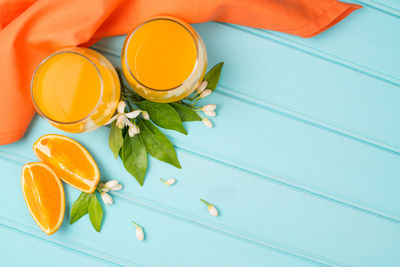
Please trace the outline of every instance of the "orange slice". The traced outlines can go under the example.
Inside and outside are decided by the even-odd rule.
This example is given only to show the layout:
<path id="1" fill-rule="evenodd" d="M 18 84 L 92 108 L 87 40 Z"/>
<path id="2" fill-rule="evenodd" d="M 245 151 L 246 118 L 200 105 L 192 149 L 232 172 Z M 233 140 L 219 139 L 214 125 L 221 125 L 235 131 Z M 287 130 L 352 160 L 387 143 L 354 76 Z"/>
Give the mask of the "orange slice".
<path id="1" fill-rule="evenodd" d="M 49 134 L 41 137 L 34 143 L 33 150 L 39 160 L 45 163 L 51 167 L 60 179 L 83 192 L 90 193 L 94 192 L 99 181 L 100 177 L 98 166 L 90 154 L 81 144 L 70 138 L 61 135 Z"/>
<path id="2" fill-rule="evenodd" d="M 28 208 L 31 215 L 39 227 L 48 235 L 50 235 L 57 231 L 61 225 L 64 217 L 65 205 L 64 189 L 61 181 L 50 167 L 43 163 L 39 162 L 32 163 L 28 163 L 23 166 L 21 178 L 22 188 L 23 195 Z"/>

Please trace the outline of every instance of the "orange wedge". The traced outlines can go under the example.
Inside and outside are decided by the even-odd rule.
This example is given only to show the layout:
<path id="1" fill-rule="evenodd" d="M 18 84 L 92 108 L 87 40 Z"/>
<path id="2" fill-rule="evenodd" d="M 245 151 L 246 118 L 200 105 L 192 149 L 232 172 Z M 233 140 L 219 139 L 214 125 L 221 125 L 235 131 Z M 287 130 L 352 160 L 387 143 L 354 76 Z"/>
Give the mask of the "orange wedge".
<path id="1" fill-rule="evenodd" d="M 60 179 L 79 190 L 86 193 L 90 193 L 94 192 L 99 181 L 100 175 L 97 164 L 89 153 L 81 144 L 70 138 L 61 135 L 49 134 L 41 137 L 34 143 L 33 150 L 39 160 L 45 163 L 54 170 L 54 171 Z"/>
<path id="2" fill-rule="evenodd" d="M 64 189 L 61 181 L 50 167 L 43 163 L 39 162 L 35 162 L 33 163 L 28 163 L 23 166 L 21 178 L 22 190 L 24 198 L 30 213 L 37 224 L 47 235 L 50 235 L 57 231 L 61 225 L 64 217 L 65 205 Z"/>

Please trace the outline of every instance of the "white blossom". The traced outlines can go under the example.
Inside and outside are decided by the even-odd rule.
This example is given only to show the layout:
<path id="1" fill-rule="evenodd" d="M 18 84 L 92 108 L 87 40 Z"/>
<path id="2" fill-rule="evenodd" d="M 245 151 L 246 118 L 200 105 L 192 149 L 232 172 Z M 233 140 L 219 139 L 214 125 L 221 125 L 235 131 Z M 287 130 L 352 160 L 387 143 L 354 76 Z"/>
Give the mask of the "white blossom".
<path id="1" fill-rule="evenodd" d="M 111 188 L 119 184 L 118 180 L 111 180 L 107 182 L 103 185 L 106 187 L 110 189 Z"/>
<path id="2" fill-rule="evenodd" d="M 212 90 L 210 89 L 206 89 L 200 93 L 200 98 L 204 98 L 208 96 L 212 93 Z"/>
<path id="3" fill-rule="evenodd" d="M 142 111 L 142 115 L 143 119 L 148 120 L 150 119 L 149 113 L 146 111 Z"/>
<path id="4" fill-rule="evenodd" d="M 216 105 L 214 104 L 209 104 L 204 106 L 200 109 L 204 112 L 207 111 L 214 111 L 216 109 Z"/>
<path id="5" fill-rule="evenodd" d="M 209 128 L 212 128 L 213 126 L 212 122 L 208 119 L 207 118 L 203 118 L 202 120 L 205 126 Z"/>
<path id="6" fill-rule="evenodd" d="M 111 196 L 110 194 L 109 196 L 109 194 L 105 192 L 101 192 L 101 197 L 104 203 L 108 206 L 113 204 L 113 200 Z"/>
<path id="7" fill-rule="evenodd" d="M 111 123 L 116 120 L 116 126 L 121 129 L 122 129 L 126 126 L 130 127 L 129 128 L 129 136 L 133 137 L 134 135 L 139 133 L 140 131 L 139 127 L 135 124 L 134 124 L 128 119 L 133 119 L 137 117 L 140 113 L 145 111 L 139 110 L 135 110 L 131 112 L 127 113 L 125 113 L 126 102 L 122 101 L 118 104 L 117 112 L 118 110 L 118 114 L 114 115 L 106 124 L 106 125 Z"/>
<path id="8" fill-rule="evenodd" d="M 124 187 L 120 184 L 118 184 L 110 188 L 111 191 L 118 191 L 122 189 Z"/>
<path id="9" fill-rule="evenodd" d="M 136 236 L 139 241 L 143 241 L 144 239 L 144 232 L 142 227 L 137 224 L 133 221 L 131 222 L 135 225 L 136 229 L 135 232 Z"/>
<path id="10" fill-rule="evenodd" d="M 161 181 L 165 184 L 169 186 L 175 184 L 176 183 L 176 179 L 172 178 L 168 179 L 169 180 L 164 180 L 160 178 Z"/>
<path id="11" fill-rule="evenodd" d="M 204 80 L 205 81 L 202 81 L 199 85 L 196 90 L 198 94 L 199 93 L 200 93 L 205 90 L 208 84 L 208 82 Z"/>
<path id="12" fill-rule="evenodd" d="M 216 208 L 213 204 L 211 204 L 206 201 L 202 199 L 199 200 L 201 201 L 205 204 L 207 205 L 209 214 L 212 216 L 218 216 L 219 214 L 218 210 Z"/>
<path id="13" fill-rule="evenodd" d="M 135 124 L 133 124 L 129 126 L 129 128 L 128 133 L 130 137 L 134 137 L 133 136 L 140 133 L 140 128 Z"/>
<path id="14" fill-rule="evenodd" d="M 120 184 L 119 184 L 118 180 L 111 180 L 105 183 L 100 183 L 98 186 L 98 187 L 101 191 L 102 192 L 117 191 L 122 189 L 122 185 Z"/>
<path id="15" fill-rule="evenodd" d="M 210 117 L 215 117 L 216 116 L 216 112 L 214 111 L 203 111 L 204 114 Z"/>
<path id="16" fill-rule="evenodd" d="M 106 187 L 102 187 L 101 190 L 103 192 L 109 192 L 110 190 L 110 189 Z"/>

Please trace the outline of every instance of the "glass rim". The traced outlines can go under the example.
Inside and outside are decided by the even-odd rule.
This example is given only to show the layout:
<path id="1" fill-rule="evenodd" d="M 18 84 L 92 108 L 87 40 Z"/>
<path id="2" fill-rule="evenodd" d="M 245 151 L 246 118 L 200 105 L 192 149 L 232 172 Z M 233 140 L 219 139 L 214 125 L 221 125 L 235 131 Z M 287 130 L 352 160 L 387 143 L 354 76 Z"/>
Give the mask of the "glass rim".
<path id="1" fill-rule="evenodd" d="M 100 71 L 95 63 L 91 59 L 84 55 L 76 51 L 70 51 L 73 49 L 80 49 L 84 50 L 90 48 L 74 47 L 69 48 L 65 48 L 48 56 L 39 63 L 34 72 L 31 81 L 31 96 L 34 106 L 38 113 L 46 119 L 54 123 L 59 124 L 66 125 L 70 125 L 81 122 L 91 117 L 95 112 L 99 106 L 103 97 L 104 85 L 103 79 L 101 75 Z M 88 115 L 81 119 L 75 121 L 69 122 L 64 122 L 55 120 L 51 118 L 42 111 L 37 104 L 35 100 L 34 93 L 34 82 L 41 67 L 49 60 L 55 56 L 59 55 L 62 54 L 74 54 L 82 57 L 91 63 L 91 64 L 95 69 L 97 73 L 100 80 L 100 95 L 98 100 L 95 106 Z"/>
<path id="2" fill-rule="evenodd" d="M 136 82 L 147 89 L 158 92 L 165 92 L 172 91 L 179 88 L 192 78 L 195 73 L 195 71 L 198 67 L 200 59 L 200 54 L 198 42 L 197 32 L 187 23 L 181 19 L 169 16 L 159 16 L 148 20 L 142 23 L 129 33 L 123 48 L 125 65 L 129 73 Z M 166 89 L 157 89 L 146 85 L 139 81 L 139 80 L 132 72 L 129 66 L 127 57 L 128 51 L 128 45 L 132 37 L 137 30 L 146 24 L 157 20 L 168 20 L 178 24 L 182 27 L 189 33 L 193 40 L 195 44 L 196 48 L 196 61 L 191 73 L 185 80 L 178 85 L 174 87 Z M 192 31 L 188 28 L 189 26 L 192 30 Z M 183 24 L 188 24 L 186 25 Z"/>

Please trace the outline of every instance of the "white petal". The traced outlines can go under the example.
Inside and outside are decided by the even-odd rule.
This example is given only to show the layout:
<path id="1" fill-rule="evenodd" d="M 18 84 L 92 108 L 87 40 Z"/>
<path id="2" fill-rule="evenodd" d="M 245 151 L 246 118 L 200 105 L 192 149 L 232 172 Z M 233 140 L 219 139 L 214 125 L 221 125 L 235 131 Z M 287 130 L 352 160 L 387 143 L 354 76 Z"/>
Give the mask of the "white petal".
<path id="1" fill-rule="evenodd" d="M 136 226 L 136 229 L 135 233 L 136 231 L 136 236 L 139 241 L 143 241 L 144 239 L 144 232 L 142 227 L 138 226 L 137 228 Z"/>
<path id="2" fill-rule="evenodd" d="M 209 104 L 207 105 L 206 105 L 201 108 L 203 112 L 204 111 L 214 111 L 216 109 L 216 105 L 214 104 Z"/>
<path id="3" fill-rule="evenodd" d="M 140 133 L 140 129 L 136 124 L 132 124 L 129 128 L 128 132 L 131 138 L 132 137 L 136 134 L 139 134 Z"/>
<path id="4" fill-rule="evenodd" d="M 209 127 L 207 128 L 212 128 L 213 126 L 212 122 L 208 119 L 207 118 L 203 118 L 203 120 L 202 120 L 205 126 Z"/>
<path id="5" fill-rule="evenodd" d="M 105 183 L 105 187 L 109 188 L 109 189 L 117 185 L 118 185 L 118 180 L 111 180 Z"/>
<path id="6" fill-rule="evenodd" d="M 219 214 L 218 210 L 216 209 L 214 205 L 210 205 L 209 207 L 208 205 L 208 210 L 210 214 L 210 215 L 214 216 L 218 216 Z"/>
<path id="7" fill-rule="evenodd" d="M 125 111 L 126 103 L 124 101 L 120 101 L 117 108 L 118 113 L 123 114 Z"/>
<path id="8" fill-rule="evenodd" d="M 125 114 L 126 116 L 127 117 L 131 119 L 135 118 L 143 111 L 139 110 L 135 110 L 131 112 Z"/>
<path id="9" fill-rule="evenodd" d="M 175 183 L 176 183 L 176 179 L 172 178 L 168 179 L 165 183 L 168 185 L 171 185 Z"/>
<path id="10" fill-rule="evenodd" d="M 205 89 L 205 90 L 201 92 L 200 97 L 203 98 L 207 97 L 208 96 L 212 93 L 212 90 L 210 89 Z"/>
<path id="11" fill-rule="evenodd" d="M 216 112 L 214 111 L 203 111 L 204 114 L 210 117 L 215 117 L 216 116 Z"/>
<path id="12" fill-rule="evenodd" d="M 140 133 L 140 129 L 139 126 L 135 125 L 137 124 L 132 124 L 134 125 L 130 128 L 133 128 L 133 130 L 135 134 L 139 134 Z"/>
<path id="13" fill-rule="evenodd" d="M 105 125 L 111 124 L 112 122 L 118 118 L 119 114 L 117 114 L 113 116 Z"/>
<path id="14" fill-rule="evenodd" d="M 143 119 L 148 120 L 150 119 L 149 113 L 146 111 L 142 111 L 142 115 Z"/>
<path id="15" fill-rule="evenodd" d="M 204 90 L 205 90 L 208 84 L 208 82 L 206 81 L 202 81 L 199 85 L 196 90 L 199 94 L 200 93 Z"/>
<path id="16" fill-rule="evenodd" d="M 130 126 L 128 130 L 128 134 L 130 137 L 134 137 L 135 133 L 133 128 L 131 127 Z"/>
<path id="17" fill-rule="evenodd" d="M 124 187 L 120 184 L 118 184 L 114 186 L 109 189 L 113 191 L 118 191 L 122 189 Z"/>
<path id="18" fill-rule="evenodd" d="M 107 194 L 109 193 L 102 192 L 101 195 L 101 197 L 103 201 L 106 205 L 111 205 L 113 204 L 113 200 L 111 196 L 112 195 Z"/>
<path id="19" fill-rule="evenodd" d="M 100 189 L 102 190 L 100 191 L 104 192 L 108 192 L 111 190 L 107 187 L 104 187 Z"/>

